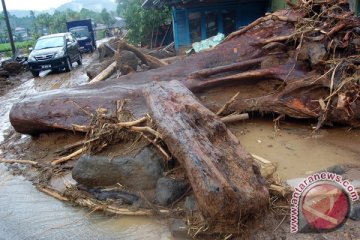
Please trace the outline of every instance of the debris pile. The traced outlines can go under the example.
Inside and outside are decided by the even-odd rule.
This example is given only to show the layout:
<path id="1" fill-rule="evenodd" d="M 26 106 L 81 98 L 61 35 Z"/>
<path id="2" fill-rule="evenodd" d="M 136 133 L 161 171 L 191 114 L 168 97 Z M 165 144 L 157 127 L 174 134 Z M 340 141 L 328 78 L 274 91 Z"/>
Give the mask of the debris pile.
<path id="1" fill-rule="evenodd" d="M 281 117 L 286 116 L 318 120 L 315 129 L 336 123 L 357 127 L 360 123 L 359 76 L 360 20 L 349 11 L 347 2 L 327 1 L 304 1 L 287 9 L 270 14 L 229 35 L 224 42 L 210 50 L 189 56 L 182 61 L 168 65 L 163 61 L 144 53 L 123 41 L 117 42 L 117 51 L 110 46 L 114 59 L 91 80 L 90 84 L 67 89 L 67 91 L 55 90 L 28 97 L 13 106 L 10 115 L 11 123 L 18 132 L 31 134 L 62 129 L 86 133 L 85 139 L 69 148 L 73 153 L 52 162 L 52 168 L 83 154 L 97 155 L 113 144 L 129 144 L 125 149 L 133 152 L 151 146 L 163 159 L 166 170 L 163 174 L 175 178 L 175 182 L 168 182 L 159 177 L 156 186 L 178 186 L 182 193 L 177 195 L 159 192 L 157 197 L 150 197 L 134 192 L 126 181 L 119 179 L 118 194 L 106 192 L 109 196 L 120 195 L 124 202 L 132 203 L 136 202 L 134 195 L 146 202 L 139 205 L 142 209 L 135 211 L 99 202 L 88 195 L 79 195 L 80 187 L 74 186 L 58 197 L 73 201 L 77 204 L 114 213 L 130 215 L 146 215 L 159 213 L 184 215 L 177 204 L 189 194 L 185 186 L 191 186 L 197 207 L 197 216 L 191 222 L 200 226 L 195 232 L 207 230 L 224 233 L 238 234 L 240 224 L 246 223 L 266 210 L 269 202 L 269 192 L 281 195 L 289 194 L 289 190 L 281 186 L 280 182 L 270 179 L 275 168 L 268 162 L 255 156 L 251 157 L 242 147 L 237 139 L 226 127 L 223 116 L 257 111 L 276 113 Z M 223 91 L 227 102 L 213 102 L 203 100 L 212 96 L 211 91 L 239 87 L 243 85 L 255 85 L 253 97 L 245 98 L 235 92 Z M 135 58 L 152 69 L 148 71 L 135 73 L 135 62 L 122 60 Z M 264 82 L 266 88 L 260 96 L 256 91 L 258 82 Z M 173 204 L 167 209 L 154 207 L 154 203 Z M 100 199 L 104 190 L 90 190 Z M 109 76 L 120 70 L 123 76 L 114 78 Z M 86 177 L 75 177 L 86 186 Z M 194 94 L 201 96 L 201 104 Z M 269 177 L 267 182 L 263 176 Z M 267 171 L 267 166 L 273 170 Z"/>
<path id="2" fill-rule="evenodd" d="M 122 39 L 112 38 L 109 42 L 101 44 L 98 49 L 99 55 L 99 63 L 93 64 L 87 68 L 87 74 L 90 80 L 90 83 L 93 83 L 107 79 L 112 79 L 117 78 L 121 75 L 127 75 L 127 74 L 141 71 L 145 71 L 167 65 L 167 63 L 149 54 L 145 53 L 143 49 L 139 49 L 129 44 Z M 117 72 L 116 76 L 112 77 L 111 76 Z"/>
<path id="3" fill-rule="evenodd" d="M 10 77 L 13 76 L 17 75 L 25 71 L 27 67 L 26 65 L 27 61 L 27 58 L 23 57 L 18 57 L 14 60 L 12 59 L 3 61 L 1 64 L 0 69 L 0 95 L 1 95 L 10 87 L 14 85 L 16 85 L 15 81 L 10 80 Z"/>

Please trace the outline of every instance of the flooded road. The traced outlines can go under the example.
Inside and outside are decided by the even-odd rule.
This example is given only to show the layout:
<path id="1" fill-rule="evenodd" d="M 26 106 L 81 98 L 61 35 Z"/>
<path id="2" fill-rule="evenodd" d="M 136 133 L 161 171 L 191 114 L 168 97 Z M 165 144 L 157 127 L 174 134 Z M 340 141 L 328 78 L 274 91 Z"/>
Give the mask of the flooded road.
<path id="1" fill-rule="evenodd" d="M 13 240 L 36 239 L 108 239 L 170 239 L 170 234 L 167 225 L 155 219 L 151 219 L 134 217 L 120 217 L 112 218 L 100 213 L 92 213 L 83 209 L 77 208 L 54 199 L 38 191 L 31 183 L 20 176 L 14 176 L 8 172 L 6 167 L 0 164 L 0 236 L 1 240 L 9 239 Z"/>

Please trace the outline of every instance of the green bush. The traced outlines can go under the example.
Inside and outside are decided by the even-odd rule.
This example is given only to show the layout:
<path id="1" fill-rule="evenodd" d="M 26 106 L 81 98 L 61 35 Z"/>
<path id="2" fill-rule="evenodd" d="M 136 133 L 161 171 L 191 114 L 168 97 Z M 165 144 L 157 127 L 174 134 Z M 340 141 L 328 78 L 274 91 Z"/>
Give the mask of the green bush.
<path id="1" fill-rule="evenodd" d="M 16 49 L 25 49 L 26 53 L 28 50 L 28 48 L 33 47 L 34 43 L 34 41 L 25 41 L 23 42 L 17 42 L 15 43 Z M 0 52 L 7 52 L 11 51 L 11 47 L 10 43 L 3 43 L 1 44 L 0 45 Z"/>
<path id="2" fill-rule="evenodd" d="M 156 30 L 160 26 L 170 21 L 171 19 L 171 12 L 168 7 L 164 7 L 161 9 L 145 9 L 141 6 L 144 1 L 142 0 L 131 0 L 133 1 L 125 0 L 118 0 L 119 11 L 125 20 L 128 31 L 127 39 L 132 43 L 137 44 L 150 44 L 152 32 Z"/>

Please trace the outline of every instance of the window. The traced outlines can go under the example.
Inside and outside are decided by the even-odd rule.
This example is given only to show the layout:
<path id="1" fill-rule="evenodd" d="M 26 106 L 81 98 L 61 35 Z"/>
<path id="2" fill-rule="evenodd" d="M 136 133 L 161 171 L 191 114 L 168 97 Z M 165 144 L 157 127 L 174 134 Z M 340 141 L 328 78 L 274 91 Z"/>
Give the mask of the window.
<path id="1" fill-rule="evenodd" d="M 213 11 L 207 11 L 205 12 L 206 24 L 206 37 L 209 38 L 218 34 L 218 23 L 217 12 Z"/>
<path id="2" fill-rule="evenodd" d="M 201 41 L 201 13 L 199 12 L 192 12 L 190 13 L 189 14 L 189 23 L 190 39 L 192 43 L 196 42 Z"/>
<path id="3" fill-rule="evenodd" d="M 228 35 L 236 30 L 236 10 L 222 10 L 223 26 L 225 36 L 226 35 Z"/>
<path id="4" fill-rule="evenodd" d="M 60 47 L 64 46 L 64 38 L 61 36 L 57 37 L 52 37 L 40 39 L 37 42 L 34 48 L 36 50 L 44 49 L 49 48 L 53 48 Z"/>

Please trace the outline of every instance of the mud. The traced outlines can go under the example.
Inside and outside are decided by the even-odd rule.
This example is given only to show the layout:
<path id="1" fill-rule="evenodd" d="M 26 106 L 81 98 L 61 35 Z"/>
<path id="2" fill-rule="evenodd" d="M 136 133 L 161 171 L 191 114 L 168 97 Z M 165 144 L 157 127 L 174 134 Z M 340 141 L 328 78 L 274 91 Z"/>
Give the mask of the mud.
<path id="1" fill-rule="evenodd" d="M 301 177 L 308 175 L 335 165 L 360 165 L 360 151 L 359 147 L 360 141 L 360 130 L 356 129 L 342 128 L 322 129 L 318 132 L 314 134 L 310 124 L 306 125 L 298 122 L 281 122 L 278 131 L 274 131 L 275 124 L 270 120 L 251 120 L 238 125 L 233 125 L 229 128 L 238 138 L 247 151 L 251 153 L 262 157 L 278 164 L 277 173 L 284 180 Z"/>

